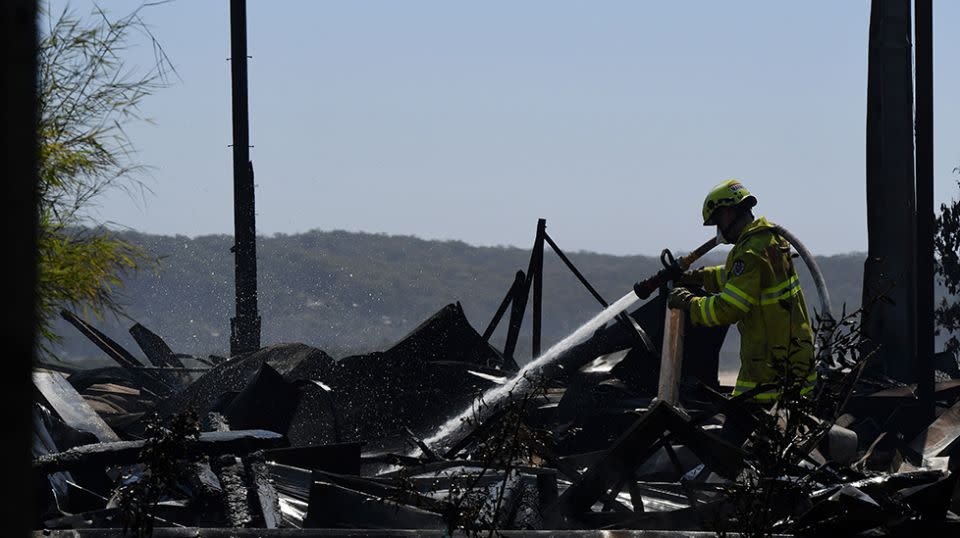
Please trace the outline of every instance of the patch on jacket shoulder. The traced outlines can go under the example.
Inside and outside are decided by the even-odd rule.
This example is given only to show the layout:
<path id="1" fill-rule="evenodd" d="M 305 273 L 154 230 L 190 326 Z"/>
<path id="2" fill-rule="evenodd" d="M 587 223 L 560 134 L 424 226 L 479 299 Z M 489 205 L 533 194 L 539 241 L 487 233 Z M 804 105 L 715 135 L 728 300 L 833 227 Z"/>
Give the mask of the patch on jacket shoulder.
<path id="1" fill-rule="evenodd" d="M 733 275 L 738 276 L 742 275 L 745 268 L 745 262 L 739 259 L 735 260 L 731 268 Z"/>

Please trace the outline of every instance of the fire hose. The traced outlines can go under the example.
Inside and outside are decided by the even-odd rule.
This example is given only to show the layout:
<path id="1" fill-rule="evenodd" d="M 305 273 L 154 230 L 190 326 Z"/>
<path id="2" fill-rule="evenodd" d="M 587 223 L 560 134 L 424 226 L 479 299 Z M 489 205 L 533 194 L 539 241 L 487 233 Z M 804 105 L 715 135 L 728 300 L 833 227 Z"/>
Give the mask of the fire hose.
<path id="1" fill-rule="evenodd" d="M 663 250 L 660 257 L 663 268 L 654 275 L 634 285 L 634 291 L 640 299 L 646 299 L 656 290 L 679 277 L 683 273 L 689 269 L 691 265 L 714 248 L 718 244 L 715 236 L 687 255 L 676 259 L 668 249 Z M 822 272 L 814 257 L 801 241 L 793 234 L 781 225 L 775 225 L 774 232 L 783 237 L 797 252 L 810 272 L 817 290 L 820 306 L 820 314 L 823 326 L 829 328 L 833 325 L 832 306 L 829 292 Z M 819 351 L 818 355 L 822 356 L 830 351 L 826 344 Z"/>

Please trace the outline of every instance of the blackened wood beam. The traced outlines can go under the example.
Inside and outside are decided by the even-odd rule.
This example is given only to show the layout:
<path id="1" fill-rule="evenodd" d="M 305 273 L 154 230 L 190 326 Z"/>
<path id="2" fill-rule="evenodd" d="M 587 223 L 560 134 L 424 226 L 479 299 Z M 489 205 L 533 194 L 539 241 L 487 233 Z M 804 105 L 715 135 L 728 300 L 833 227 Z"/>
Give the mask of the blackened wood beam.
<path id="1" fill-rule="evenodd" d="M 502 318 L 507 308 L 512 302 L 523 285 L 525 278 L 523 271 L 518 271 L 515 276 L 515 280 L 507 292 L 505 296 L 482 336 L 483 341 L 487 342 L 493 334 Z"/>
<path id="2" fill-rule="evenodd" d="M 235 243 L 231 250 L 235 256 L 235 285 L 236 315 L 231 321 L 231 354 L 235 356 L 256 351 L 260 348 L 260 320 L 257 304 L 257 271 L 255 209 L 253 168 L 250 159 L 247 74 L 246 14 L 245 0 L 231 0 L 231 53 L 233 132 L 234 211 L 235 231 Z"/>
<path id="3" fill-rule="evenodd" d="M 35 458 L 32 465 L 35 472 L 45 474 L 88 467 L 105 467 L 111 465 L 119 465 L 132 464 L 141 461 L 142 452 L 146 441 L 122 441 L 79 446 L 60 453 L 46 455 Z M 264 430 L 239 430 L 220 432 L 202 432 L 198 440 L 189 442 L 187 449 L 187 456 L 199 454 L 213 457 L 228 454 L 242 455 L 259 450 L 283 447 L 287 445 L 286 438 L 281 434 Z"/>
<path id="4" fill-rule="evenodd" d="M 140 369 L 144 365 L 124 348 L 107 336 L 69 311 L 63 309 L 60 316 L 71 324 L 113 360 L 131 372 L 132 377 L 144 387 L 157 395 L 163 397 L 175 393 L 175 386 L 164 380 L 161 376 L 161 372 L 151 372 Z"/>
<path id="5" fill-rule="evenodd" d="M 129 329 L 129 332 L 144 353 L 154 366 L 161 367 L 171 367 L 182 368 L 185 366 L 180 359 L 164 341 L 161 337 L 151 331 L 138 322 Z"/>
<path id="6" fill-rule="evenodd" d="M 539 357 L 541 353 L 542 315 L 543 271 L 544 242 L 546 234 L 546 219 L 539 219 L 531 262 L 531 275 L 533 279 L 532 330 L 532 359 Z"/>
<path id="7" fill-rule="evenodd" d="M 913 92 L 910 0 L 872 0 L 869 33 L 866 134 L 866 176 L 868 255 L 864 268 L 863 291 L 863 329 L 868 342 L 862 353 L 877 349 L 879 360 L 875 362 L 885 375 L 906 383 L 915 382 L 916 326 L 916 211 L 913 121 Z"/>
<path id="8" fill-rule="evenodd" d="M 548 510 L 545 519 L 553 524 L 568 525 L 573 523 L 612 488 L 627 478 L 660 447 L 665 432 L 669 431 L 671 437 L 681 442 L 699 457 L 709 469 L 726 478 L 733 479 L 742 467 L 745 455 L 742 450 L 718 438 L 712 437 L 700 428 L 693 425 L 690 419 L 665 402 L 658 401 L 615 441 L 603 458 L 589 468 L 578 481 L 571 485 Z"/>
<path id="9" fill-rule="evenodd" d="M 914 0 L 915 31 L 915 75 L 916 109 L 915 129 L 916 137 L 916 194 L 917 198 L 916 287 L 917 291 L 916 322 L 916 374 L 919 396 L 927 420 L 934 420 L 933 388 L 934 384 L 934 272 L 933 268 L 934 256 L 933 127 L 933 89 L 932 0 Z"/>

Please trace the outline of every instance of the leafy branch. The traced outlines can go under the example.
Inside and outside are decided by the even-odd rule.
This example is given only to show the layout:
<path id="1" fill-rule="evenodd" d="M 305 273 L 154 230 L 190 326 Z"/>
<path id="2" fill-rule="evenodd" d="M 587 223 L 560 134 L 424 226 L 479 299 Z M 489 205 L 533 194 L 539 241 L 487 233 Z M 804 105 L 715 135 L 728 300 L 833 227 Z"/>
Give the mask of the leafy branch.
<path id="1" fill-rule="evenodd" d="M 169 75 L 176 71 L 142 18 L 142 6 L 123 17 L 112 18 L 97 5 L 89 18 L 78 17 L 66 6 L 57 16 L 42 8 L 44 27 L 38 48 L 39 164 L 38 207 L 39 299 L 41 349 L 49 354 L 48 343 L 58 340 L 51 323 L 63 307 L 100 317 L 106 313 L 119 313 L 121 309 L 116 293 L 122 285 L 122 277 L 149 259 L 144 250 L 97 225 L 90 215 L 99 197 L 114 187 L 142 197 L 149 190 L 141 179 L 147 168 L 135 160 L 135 149 L 124 127 L 134 120 L 144 120 L 139 108 L 145 98 L 169 83 Z M 137 34 L 151 42 L 155 63 L 144 72 L 129 67 L 123 56 Z"/>

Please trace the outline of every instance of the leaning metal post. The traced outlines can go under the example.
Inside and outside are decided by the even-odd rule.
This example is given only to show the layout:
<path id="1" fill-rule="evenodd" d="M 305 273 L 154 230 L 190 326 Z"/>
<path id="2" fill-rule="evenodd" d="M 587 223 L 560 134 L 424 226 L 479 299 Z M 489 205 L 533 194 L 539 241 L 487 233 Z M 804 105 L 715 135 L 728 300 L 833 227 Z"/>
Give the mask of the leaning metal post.
<path id="1" fill-rule="evenodd" d="M 532 334 L 532 358 L 540 357 L 541 349 L 542 319 L 543 266 L 544 238 L 546 234 L 546 223 L 545 219 L 539 219 L 538 222 L 532 258 L 531 259 L 531 270 L 529 274 L 533 277 Z"/>

